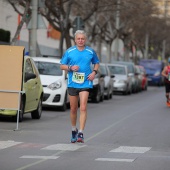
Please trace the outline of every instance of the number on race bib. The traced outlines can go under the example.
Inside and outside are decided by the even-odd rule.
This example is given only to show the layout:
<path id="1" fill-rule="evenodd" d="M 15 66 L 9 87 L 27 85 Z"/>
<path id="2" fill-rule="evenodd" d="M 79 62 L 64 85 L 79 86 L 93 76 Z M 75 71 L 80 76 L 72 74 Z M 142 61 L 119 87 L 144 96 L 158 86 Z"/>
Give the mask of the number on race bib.
<path id="1" fill-rule="evenodd" d="M 74 82 L 79 83 L 81 83 L 79 84 L 84 83 L 85 75 L 85 73 L 75 72 L 73 72 L 72 81 Z"/>

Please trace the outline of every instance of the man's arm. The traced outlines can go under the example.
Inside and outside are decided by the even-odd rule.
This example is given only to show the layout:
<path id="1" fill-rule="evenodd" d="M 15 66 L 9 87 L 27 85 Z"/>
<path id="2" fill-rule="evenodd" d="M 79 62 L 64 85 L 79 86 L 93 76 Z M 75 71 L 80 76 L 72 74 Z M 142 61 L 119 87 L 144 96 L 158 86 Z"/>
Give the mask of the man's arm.
<path id="1" fill-rule="evenodd" d="M 69 70 L 69 66 L 67 65 L 62 65 L 61 63 L 60 68 L 62 70 L 64 70 L 68 71 Z"/>
<path id="2" fill-rule="evenodd" d="M 93 68 L 94 73 L 96 71 L 96 74 L 98 70 L 99 67 L 99 64 L 94 64 L 94 68 Z M 94 71 L 94 70 L 96 70 Z"/>
<path id="3" fill-rule="evenodd" d="M 168 75 L 166 73 L 166 66 L 165 66 L 161 74 L 163 74 L 161 75 L 165 77 L 168 78 Z"/>

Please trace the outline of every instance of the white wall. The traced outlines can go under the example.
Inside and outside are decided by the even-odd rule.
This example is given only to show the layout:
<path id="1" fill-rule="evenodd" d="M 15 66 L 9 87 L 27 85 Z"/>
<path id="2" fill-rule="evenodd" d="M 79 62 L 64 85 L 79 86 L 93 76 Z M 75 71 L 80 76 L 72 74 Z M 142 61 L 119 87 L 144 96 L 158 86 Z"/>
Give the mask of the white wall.
<path id="1" fill-rule="evenodd" d="M 0 0 L 0 28 L 6 30 L 10 31 L 11 33 L 11 40 L 14 36 L 18 25 L 18 15 L 14 10 L 11 5 L 4 1 Z M 47 29 L 38 29 L 37 32 L 37 41 L 39 45 L 43 45 L 48 47 L 57 48 L 57 50 L 59 46 L 59 42 L 58 40 L 54 40 L 50 38 L 47 38 Z M 28 31 L 25 25 L 21 31 L 20 36 L 20 40 L 22 40 L 28 42 Z M 48 23 L 44 18 L 44 21 L 47 27 L 48 27 Z"/>

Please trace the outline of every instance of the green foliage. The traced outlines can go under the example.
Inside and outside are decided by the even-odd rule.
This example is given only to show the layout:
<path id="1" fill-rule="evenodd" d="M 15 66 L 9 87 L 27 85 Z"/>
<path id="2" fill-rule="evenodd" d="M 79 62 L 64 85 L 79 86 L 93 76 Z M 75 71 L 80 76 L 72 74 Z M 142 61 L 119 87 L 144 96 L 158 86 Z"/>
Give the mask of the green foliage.
<path id="1" fill-rule="evenodd" d="M 10 42 L 10 38 L 11 34 L 10 31 L 5 30 L 1 29 L 0 30 L 0 41 L 9 43 Z"/>

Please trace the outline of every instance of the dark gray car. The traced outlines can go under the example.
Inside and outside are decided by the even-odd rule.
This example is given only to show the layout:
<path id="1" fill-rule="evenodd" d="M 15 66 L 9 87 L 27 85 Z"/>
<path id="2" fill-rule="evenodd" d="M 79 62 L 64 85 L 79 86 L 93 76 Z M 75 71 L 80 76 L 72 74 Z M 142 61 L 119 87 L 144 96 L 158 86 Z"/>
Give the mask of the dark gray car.
<path id="1" fill-rule="evenodd" d="M 92 102 L 99 103 L 99 102 L 104 100 L 104 88 L 105 86 L 104 75 L 101 75 L 103 74 L 99 71 L 101 70 L 99 69 L 97 74 L 95 75 L 95 79 L 93 81 L 93 87 L 94 88 L 90 89 L 89 98 Z"/>
<path id="2" fill-rule="evenodd" d="M 104 77 L 105 84 L 104 91 L 104 96 L 106 100 L 107 98 L 107 100 L 112 98 L 113 90 L 113 81 L 114 75 L 111 75 L 110 71 L 107 65 L 108 64 L 102 63 L 100 63 L 100 65 L 99 69 L 101 73 Z"/>

